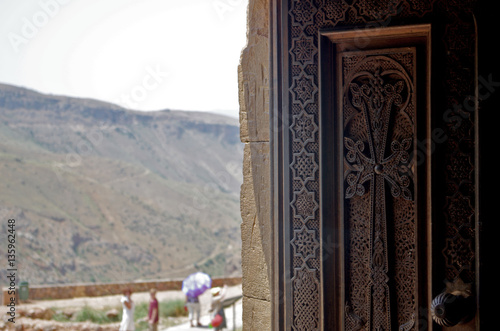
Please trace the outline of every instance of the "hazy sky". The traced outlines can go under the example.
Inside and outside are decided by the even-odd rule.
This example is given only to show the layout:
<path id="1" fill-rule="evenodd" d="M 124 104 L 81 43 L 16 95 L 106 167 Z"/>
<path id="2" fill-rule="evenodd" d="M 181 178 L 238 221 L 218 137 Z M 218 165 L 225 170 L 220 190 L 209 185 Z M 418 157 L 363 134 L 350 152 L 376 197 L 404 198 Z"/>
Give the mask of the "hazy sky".
<path id="1" fill-rule="evenodd" d="M 237 68 L 241 51 L 246 44 L 246 13 L 248 0 L 0 0 L 0 82 L 31 88 L 40 92 L 80 97 L 88 97 L 112 102 L 135 110 L 148 110 L 171 109 L 212 111 L 238 117 Z"/>

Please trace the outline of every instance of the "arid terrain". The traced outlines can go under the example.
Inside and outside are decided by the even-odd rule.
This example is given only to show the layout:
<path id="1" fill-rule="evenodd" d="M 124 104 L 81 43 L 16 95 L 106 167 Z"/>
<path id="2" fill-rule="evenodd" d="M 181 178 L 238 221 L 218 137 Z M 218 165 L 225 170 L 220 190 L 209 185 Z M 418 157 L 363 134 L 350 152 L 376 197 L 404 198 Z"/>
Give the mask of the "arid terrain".
<path id="1" fill-rule="evenodd" d="M 7 232 L 7 219 L 15 219 L 16 243 L 15 261 L 18 271 L 18 281 L 26 280 L 33 284 L 48 284 L 123 281 L 184 276 L 193 270 L 202 270 L 214 276 L 240 275 L 240 229 L 239 192 L 242 179 L 241 168 L 243 147 L 239 139 L 238 120 L 216 114 L 168 110 L 153 112 L 132 111 L 99 101 L 41 94 L 27 89 L 5 85 L 0 85 L 0 230 L 1 243 Z M 5 257 L 7 246 L 0 244 L 0 254 Z M 7 275 L 4 267 L 0 272 L 2 280 Z"/>

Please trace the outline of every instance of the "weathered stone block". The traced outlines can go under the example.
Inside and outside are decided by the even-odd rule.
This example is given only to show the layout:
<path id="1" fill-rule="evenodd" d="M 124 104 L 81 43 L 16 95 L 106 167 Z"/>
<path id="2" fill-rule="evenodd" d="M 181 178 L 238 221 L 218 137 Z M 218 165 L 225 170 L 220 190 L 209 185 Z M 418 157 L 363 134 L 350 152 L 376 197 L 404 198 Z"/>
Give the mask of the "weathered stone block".
<path id="1" fill-rule="evenodd" d="M 252 298 L 244 297 L 243 300 L 243 331 L 264 331 L 272 329 L 272 322 L 271 303 L 267 301 L 260 300 Z"/>
<path id="2" fill-rule="evenodd" d="M 242 265 L 243 281 L 242 286 L 244 295 L 265 300 L 270 300 L 270 287 L 271 245 L 272 245 L 269 218 L 269 200 L 270 196 L 269 189 L 269 143 L 249 143 L 245 145 L 244 153 L 245 159 L 243 168 L 244 176 L 244 180 L 241 191 L 241 202 L 242 223 L 241 227 L 242 243 Z"/>
<path id="3" fill-rule="evenodd" d="M 243 142 L 269 141 L 269 47 L 268 0 L 251 0 L 249 5 L 248 18 L 247 45 L 242 52 L 240 60 L 240 65 L 238 69 L 240 113 L 240 137 Z"/>
<path id="4" fill-rule="evenodd" d="M 270 169 L 269 72 L 269 0 L 249 0 L 248 14 L 247 45 L 242 52 L 238 69 L 239 96 L 240 110 L 240 137 L 242 142 L 246 143 L 244 151 L 243 170 L 244 179 L 241 188 L 241 196 L 240 200 L 242 220 L 241 228 L 242 244 L 242 278 L 243 300 L 243 330 L 271 330 L 272 323 L 271 302 L 272 257 L 273 252 L 272 239 L 272 228 L 270 210 Z"/>

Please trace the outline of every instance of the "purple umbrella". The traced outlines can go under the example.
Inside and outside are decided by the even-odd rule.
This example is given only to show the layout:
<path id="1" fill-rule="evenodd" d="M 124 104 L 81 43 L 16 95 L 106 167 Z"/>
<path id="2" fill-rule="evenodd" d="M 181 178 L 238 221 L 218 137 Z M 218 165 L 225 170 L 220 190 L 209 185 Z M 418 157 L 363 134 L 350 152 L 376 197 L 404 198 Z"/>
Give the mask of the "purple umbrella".
<path id="1" fill-rule="evenodd" d="M 196 297 L 204 293 L 207 289 L 211 288 L 212 281 L 209 275 L 205 273 L 201 272 L 197 272 L 190 275 L 183 281 L 182 286 L 182 291 L 188 296 L 192 297 Z"/>

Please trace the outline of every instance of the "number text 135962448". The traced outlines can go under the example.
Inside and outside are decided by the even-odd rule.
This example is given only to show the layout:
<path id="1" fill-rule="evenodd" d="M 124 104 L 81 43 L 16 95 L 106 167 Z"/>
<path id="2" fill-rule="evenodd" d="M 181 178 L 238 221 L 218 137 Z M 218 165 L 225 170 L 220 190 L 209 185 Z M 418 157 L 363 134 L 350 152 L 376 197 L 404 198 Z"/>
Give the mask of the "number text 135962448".
<path id="1" fill-rule="evenodd" d="M 16 255 L 16 231 L 15 227 L 16 223 L 15 219 L 8 219 L 7 224 L 7 277 L 9 281 L 9 285 L 7 293 L 11 297 L 7 304 L 8 309 L 7 315 L 9 315 L 8 322 L 15 323 L 16 297 L 16 280 L 17 276 Z"/>

